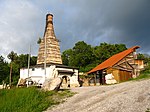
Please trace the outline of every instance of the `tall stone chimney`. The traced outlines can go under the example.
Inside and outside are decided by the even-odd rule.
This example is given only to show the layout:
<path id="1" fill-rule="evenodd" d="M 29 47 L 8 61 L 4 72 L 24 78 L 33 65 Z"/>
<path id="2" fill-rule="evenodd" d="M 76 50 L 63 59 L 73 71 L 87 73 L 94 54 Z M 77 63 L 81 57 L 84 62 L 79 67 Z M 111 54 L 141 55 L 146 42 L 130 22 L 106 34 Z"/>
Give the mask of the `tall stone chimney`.
<path id="1" fill-rule="evenodd" d="M 54 31 L 53 22 L 53 15 L 51 14 L 47 14 L 46 17 L 46 25 L 44 35 L 42 40 L 41 41 L 38 54 L 37 63 L 37 64 L 41 64 L 45 62 L 45 47 L 46 49 L 46 63 L 49 63 L 62 64 L 62 62 L 60 50 L 59 42 L 55 35 Z M 46 40 L 46 44 L 45 43 Z M 44 46 L 46 45 L 46 47 Z"/>

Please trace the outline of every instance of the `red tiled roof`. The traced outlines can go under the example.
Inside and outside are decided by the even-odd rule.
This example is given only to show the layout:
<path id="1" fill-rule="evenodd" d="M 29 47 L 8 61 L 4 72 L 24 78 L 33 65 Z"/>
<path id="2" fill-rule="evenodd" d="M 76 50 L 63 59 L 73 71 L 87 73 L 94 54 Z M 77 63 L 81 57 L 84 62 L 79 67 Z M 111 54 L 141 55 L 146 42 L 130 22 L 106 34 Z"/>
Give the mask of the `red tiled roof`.
<path id="1" fill-rule="evenodd" d="M 125 57 L 131 53 L 135 51 L 135 49 L 141 48 L 139 46 L 135 46 L 133 47 L 132 47 L 124 51 L 114 55 L 105 61 L 94 68 L 87 73 L 89 74 L 95 72 L 99 70 L 105 69 L 106 68 L 111 67 L 121 60 Z"/>

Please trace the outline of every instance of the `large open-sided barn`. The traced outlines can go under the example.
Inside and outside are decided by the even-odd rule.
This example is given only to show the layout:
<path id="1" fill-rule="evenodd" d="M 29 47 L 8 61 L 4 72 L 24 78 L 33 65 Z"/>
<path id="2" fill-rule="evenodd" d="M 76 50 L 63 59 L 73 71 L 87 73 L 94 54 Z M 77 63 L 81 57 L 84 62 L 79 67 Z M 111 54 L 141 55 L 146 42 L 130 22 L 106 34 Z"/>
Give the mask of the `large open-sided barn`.
<path id="1" fill-rule="evenodd" d="M 92 80 L 90 80 L 91 83 L 95 83 L 103 84 L 107 83 L 109 84 L 113 83 L 117 83 L 128 80 L 131 78 L 137 77 L 139 74 L 139 72 L 142 68 L 143 70 L 143 61 L 141 60 L 137 60 L 136 48 L 137 49 L 140 47 L 138 46 L 134 46 L 124 51 L 114 55 L 105 61 L 94 68 L 90 71 L 88 72 L 88 76 L 89 75 L 93 76 Z"/>

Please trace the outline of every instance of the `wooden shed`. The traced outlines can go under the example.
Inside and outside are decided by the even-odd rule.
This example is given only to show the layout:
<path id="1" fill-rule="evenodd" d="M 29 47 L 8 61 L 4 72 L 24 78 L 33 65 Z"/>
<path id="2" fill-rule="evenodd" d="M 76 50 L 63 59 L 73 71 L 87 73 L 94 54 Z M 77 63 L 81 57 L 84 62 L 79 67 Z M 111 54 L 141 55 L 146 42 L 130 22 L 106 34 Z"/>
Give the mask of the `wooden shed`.
<path id="1" fill-rule="evenodd" d="M 112 73 L 112 75 L 113 75 L 115 80 L 117 81 L 115 82 L 119 82 L 117 83 L 122 82 L 128 80 L 131 78 L 132 78 L 132 71 L 130 71 L 118 69 L 114 68 L 116 69 L 112 68 L 107 69 L 107 72 L 106 73 L 108 74 Z"/>
<path id="2" fill-rule="evenodd" d="M 129 80 L 130 78 L 137 77 L 137 75 L 140 73 L 137 73 L 138 69 L 137 71 L 138 66 L 137 68 L 138 65 L 136 61 L 137 57 L 136 53 L 136 49 L 140 48 L 138 47 L 140 46 L 135 46 L 133 47 L 132 47 L 124 51 L 114 55 L 105 61 L 94 68 L 88 72 L 88 75 L 92 75 L 95 76 L 95 80 L 94 82 L 97 83 L 103 84 L 107 83 L 107 80 L 110 81 L 113 79 L 116 83 L 119 83 L 120 82 Z M 99 82 L 96 81 L 97 79 L 98 77 Z"/>

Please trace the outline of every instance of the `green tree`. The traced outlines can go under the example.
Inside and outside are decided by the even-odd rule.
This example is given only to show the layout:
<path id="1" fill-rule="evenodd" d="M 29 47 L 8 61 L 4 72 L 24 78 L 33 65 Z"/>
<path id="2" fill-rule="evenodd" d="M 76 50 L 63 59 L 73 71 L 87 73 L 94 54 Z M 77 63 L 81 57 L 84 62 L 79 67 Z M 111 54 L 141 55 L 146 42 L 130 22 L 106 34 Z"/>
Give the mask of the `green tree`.
<path id="1" fill-rule="evenodd" d="M 113 55 L 123 51 L 127 49 L 125 45 L 123 44 L 114 44 L 102 43 L 98 46 L 94 47 L 94 48 L 93 52 L 96 58 L 95 63 L 98 63 L 96 64 L 101 63 L 112 56 Z"/>
<path id="2" fill-rule="evenodd" d="M 42 40 L 39 36 L 38 42 L 37 40 L 37 44 L 40 44 Z"/>
<path id="3" fill-rule="evenodd" d="M 13 75 L 12 80 L 13 81 L 12 84 L 15 85 L 17 84 L 19 78 L 20 68 L 23 68 L 28 66 L 28 55 L 30 54 L 19 54 L 21 55 L 17 56 L 16 61 L 15 59 L 12 65 L 13 65 L 13 73 L 12 71 Z M 30 56 L 30 66 L 32 66 L 36 65 L 37 57 L 36 56 L 32 56 L 31 58 Z"/>
<path id="4" fill-rule="evenodd" d="M 30 65 L 32 66 L 36 65 L 37 61 L 37 56 L 32 56 L 30 60 Z"/>
<path id="5" fill-rule="evenodd" d="M 65 50 L 62 54 L 62 60 L 63 64 L 69 66 L 70 65 L 70 61 L 72 57 L 73 52 L 72 49 L 67 49 L 69 50 Z"/>
<path id="6" fill-rule="evenodd" d="M 3 56 L 0 56 L 0 83 L 2 83 L 2 81 L 6 79 L 7 76 L 8 78 L 9 74 L 9 70 L 8 63 L 5 61 Z"/>
<path id="7" fill-rule="evenodd" d="M 17 60 L 16 58 L 15 63 L 19 65 L 19 68 L 27 67 L 28 65 L 28 55 L 30 54 L 19 54 L 21 55 L 17 56 Z M 30 56 L 30 66 L 32 66 L 36 65 L 37 59 L 37 57 L 36 56 L 32 56 L 31 58 Z"/>
<path id="8" fill-rule="evenodd" d="M 5 61 L 4 57 L 0 56 L 0 82 L 1 84 L 4 79 L 6 83 L 9 82 L 11 86 L 12 85 L 16 85 L 18 81 L 20 72 L 20 68 L 27 67 L 28 65 L 28 54 L 24 54 L 18 55 L 12 51 L 12 52 L 9 53 L 7 57 L 12 61 L 9 63 Z M 30 60 L 30 65 L 32 66 L 36 65 L 37 58 L 36 56 L 32 56 Z"/>
<path id="9" fill-rule="evenodd" d="M 80 41 L 75 44 L 75 46 L 71 49 L 65 50 L 62 54 L 62 58 L 63 64 L 70 66 L 78 67 L 80 71 L 85 72 L 89 71 L 91 69 L 97 65 L 101 63 L 112 56 L 113 55 L 123 51 L 127 49 L 125 45 L 126 44 L 114 44 L 102 43 L 101 42 L 99 46 L 91 47 L 92 46 L 87 44 L 83 41 Z"/>
<path id="10" fill-rule="evenodd" d="M 86 44 L 84 41 L 80 41 L 78 42 L 77 42 L 73 48 L 73 58 L 71 59 L 74 59 L 70 62 L 72 62 L 71 65 L 74 66 L 72 65 L 77 66 L 80 68 L 81 67 L 86 67 L 89 63 L 90 65 L 93 60 L 93 54 L 91 45 Z"/>
<path id="11" fill-rule="evenodd" d="M 93 50 L 91 46 L 91 45 L 86 44 L 84 41 L 81 41 L 77 42 L 73 48 L 74 49 L 69 49 L 64 51 L 62 54 L 62 58 L 63 64 L 70 66 L 78 67 L 80 71 L 85 71 L 87 65 L 92 64 L 92 62 L 94 58 L 93 51 L 91 50 Z"/>
<path id="12" fill-rule="evenodd" d="M 12 74 L 12 67 L 13 63 L 17 58 L 17 53 L 14 53 L 14 51 L 11 51 L 8 55 L 7 57 L 9 57 L 7 58 L 11 60 L 10 65 L 10 70 L 9 83 L 10 88 L 11 86 Z"/>
<path id="13" fill-rule="evenodd" d="M 147 54 L 143 54 L 139 53 L 138 55 L 137 53 L 137 59 L 145 61 L 144 62 L 144 64 L 150 64 L 150 56 Z"/>
<path id="14" fill-rule="evenodd" d="M 17 63 L 19 66 L 19 68 L 26 67 L 28 66 L 28 55 L 26 54 L 22 54 L 18 56 L 16 61 L 14 62 Z"/>

